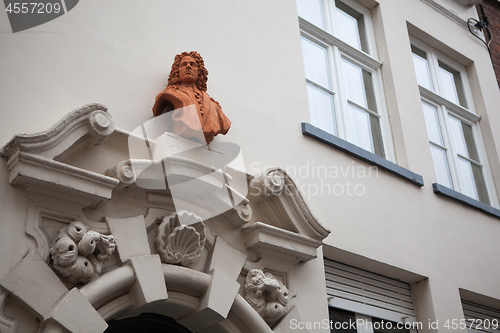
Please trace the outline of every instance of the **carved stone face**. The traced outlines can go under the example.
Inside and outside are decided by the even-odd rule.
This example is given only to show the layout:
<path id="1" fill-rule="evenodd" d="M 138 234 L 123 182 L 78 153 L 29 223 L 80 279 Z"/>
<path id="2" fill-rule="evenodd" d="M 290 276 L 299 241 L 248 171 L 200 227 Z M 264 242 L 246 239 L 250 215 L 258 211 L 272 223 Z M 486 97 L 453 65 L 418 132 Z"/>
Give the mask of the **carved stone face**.
<path id="1" fill-rule="evenodd" d="M 184 56 L 181 61 L 179 67 L 179 76 L 181 83 L 181 85 L 190 85 L 195 84 L 198 78 L 198 67 L 195 59 L 189 56 Z"/>

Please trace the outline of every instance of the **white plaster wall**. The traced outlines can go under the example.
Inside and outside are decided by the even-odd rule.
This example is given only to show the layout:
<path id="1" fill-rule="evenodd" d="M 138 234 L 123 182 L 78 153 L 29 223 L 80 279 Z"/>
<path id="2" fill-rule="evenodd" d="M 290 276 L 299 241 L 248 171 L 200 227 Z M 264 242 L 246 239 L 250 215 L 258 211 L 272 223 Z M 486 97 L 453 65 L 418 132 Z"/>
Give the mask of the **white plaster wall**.
<path id="1" fill-rule="evenodd" d="M 435 315 L 440 318 L 460 316 L 458 287 L 500 299 L 500 263 L 497 259 L 500 249 L 500 220 L 434 195 L 431 185 L 435 179 L 409 46 L 407 22 L 433 37 L 454 58 L 468 67 L 478 113 L 482 116 L 481 125 L 494 176 L 499 180 L 500 115 L 497 111 L 500 97 L 487 52 L 467 31 L 419 0 L 383 0 L 372 10 L 390 118 L 397 162 L 424 177 L 425 187 L 419 188 L 382 171 L 367 178 L 356 174 L 368 165 L 301 135 L 300 123 L 309 120 L 295 1 L 180 1 L 84 0 L 64 16 L 28 31 L 12 34 L 5 13 L 0 11 L 0 143 L 5 143 L 16 133 L 32 133 L 47 129 L 72 109 L 91 102 L 107 104 L 118 128 L 131 130 L 152 117 L 151 109 L 155 95 L 164 88 L 174 55 L 185 50 L 197 50 L 203 55 L 209 74 L 208 93 L 220 102 L 233 125 L 228 135 L 217 140 L 234 142 L 241 146 L 249 173 L 256 173 L 268 166 L 281 166 L 288 170 L 302 190 L 314 214 L 332 233 L 325 241 L 329 245 L 429 277 Z M 1 188 L 2 221 L 21 220 L 6 231 L 20 237 L 23 216 L 13 216 L 10 208 L 24 205 L 16 190 Z M 346 191 L 348 182 L 364 187 L 363 196 L 329 195 L 326 191 L 339 183 Z M 301 313 L 303 320 L 322 321 L 327 311 L 304 307 Z M 324 177 L 316 173 L 323 166 L 333 166 L 348 172 L 348 176 Z M 475 15 L 474 9 L 463 9 L 450 0 L 441 2 L 464 18 Z M 2 241 L 6 234 L 2 228 L 0 249 L 12 248 L 18 257 L 25 246 Z"/>

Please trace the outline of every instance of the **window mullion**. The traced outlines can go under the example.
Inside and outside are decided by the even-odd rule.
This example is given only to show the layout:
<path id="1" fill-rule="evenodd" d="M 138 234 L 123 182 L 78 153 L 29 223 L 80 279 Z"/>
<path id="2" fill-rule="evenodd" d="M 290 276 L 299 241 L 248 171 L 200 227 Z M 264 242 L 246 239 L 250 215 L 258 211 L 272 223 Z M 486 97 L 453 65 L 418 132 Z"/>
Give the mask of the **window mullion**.
<path id="1" fill-rule="evenodd" d="M 480 167 L 483 167 L 483 164 L 482 164 L 478 161 L 472 159 L 468 157 L 461 154 L 457 154 L 457 156 L 468 161 L 469 162 Z"/>
<path id="2" fill-rule="evenodd" d="M 335 93 L 334 91 L 327 88 L 319 84 L 318 84 L 311 80 L 307 79 L 306 78 L 306 82 L 318 88 L 319 89 L 323 90 L 323 91 L 332 95 L 335 95 Z"/>
<path id="3" fill-rule="evenodd" d="M 347 103 L 352 105 L 366 112 L 371 115 L 375 116 L 375 117 L 379 118 L 381 117 L 380 114 L 377 113 L 367 108 L 360 105 L 355 102 L 348 99 L 347 98 Z"/>
<path id="4" fill-rule="evenodd" d="M 331 8 L 331 1 L 327 0 L 323 0 L 324 17 L 325 23 L 325 28 L 326 32 L 331 33 L 333 36 L 334 32 L 334 26 L 333 21 L 334 23 L 334 18 L 332 17 L 335 10 L 335 8 Z"/>
<path id="5" fill-rule="evenodd" d="M 446 151 L 448 150 L 448 148 L 439 144 L 429 140 L 429 142 L 430 144 Z"/>

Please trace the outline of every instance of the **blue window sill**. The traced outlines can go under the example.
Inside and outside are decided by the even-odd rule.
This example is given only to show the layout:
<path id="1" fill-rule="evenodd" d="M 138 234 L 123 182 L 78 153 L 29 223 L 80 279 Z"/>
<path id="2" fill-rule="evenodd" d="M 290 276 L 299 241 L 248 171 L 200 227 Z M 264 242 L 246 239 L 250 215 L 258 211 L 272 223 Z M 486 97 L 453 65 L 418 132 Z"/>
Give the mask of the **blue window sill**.
<path id="1" fill-rule="evenodd" d="M 424 185 L 423 177 L 404 168 L 379 156 L 361 148 L 338 137 L 322 130 L 308 123 L 302 123 L 302 131 L 303 135 L 310 137 L 328 145 L 365 162 L 374 165 L 381 169 L 420 187 Z"/>
<path id="2" fill-rule="evenodd" d="M 500 210 L 484 203 L 480 201 L 474 199 L 456 191 L 437 183 L 433 183 L 432 185 L 435 193 L 468 206 L 476 209 L 490 215 L 500 218 Z"/>

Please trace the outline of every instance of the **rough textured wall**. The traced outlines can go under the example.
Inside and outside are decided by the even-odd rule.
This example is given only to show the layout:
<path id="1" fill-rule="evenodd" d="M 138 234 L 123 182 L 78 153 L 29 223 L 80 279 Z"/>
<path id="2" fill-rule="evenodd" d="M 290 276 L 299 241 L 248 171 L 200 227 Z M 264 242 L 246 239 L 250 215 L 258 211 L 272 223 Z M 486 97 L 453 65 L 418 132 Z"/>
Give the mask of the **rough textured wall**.
<path id="1" fill-rule="evenodd" d="M 484 21 L 486 17 L 488 22 L 491 35 L 491 39 L 486 32 L 487 43 L 491 40 L 490 49 L 493 64 L 498 84 L 500 85 L 500 2 L 496 0 L 484 0 L 476 6 L 478 13 L 479 18 Z"/>

